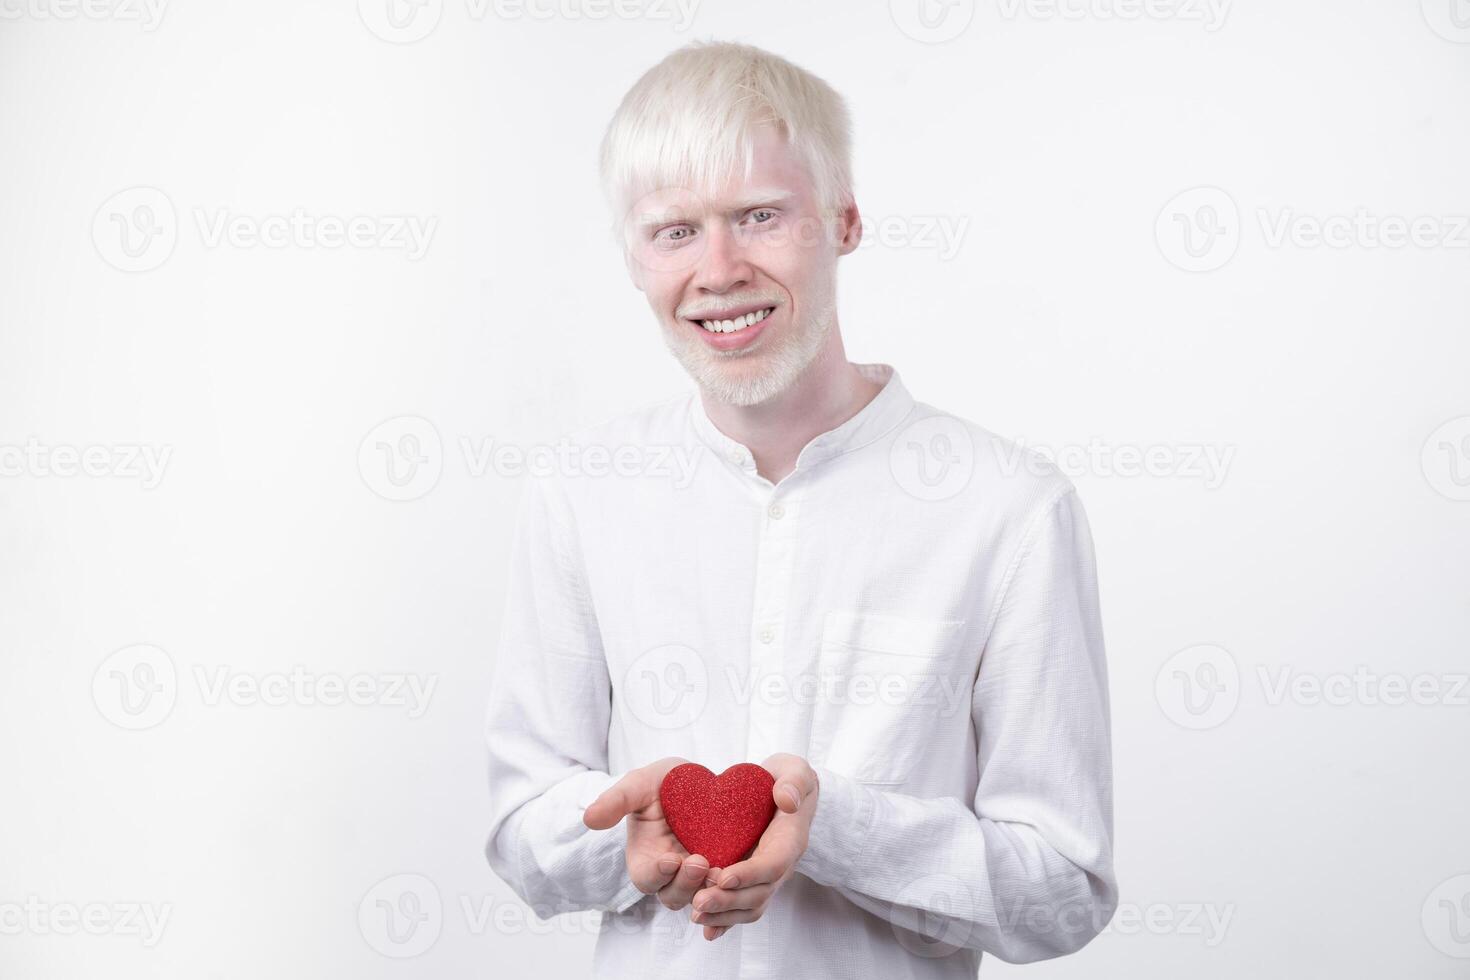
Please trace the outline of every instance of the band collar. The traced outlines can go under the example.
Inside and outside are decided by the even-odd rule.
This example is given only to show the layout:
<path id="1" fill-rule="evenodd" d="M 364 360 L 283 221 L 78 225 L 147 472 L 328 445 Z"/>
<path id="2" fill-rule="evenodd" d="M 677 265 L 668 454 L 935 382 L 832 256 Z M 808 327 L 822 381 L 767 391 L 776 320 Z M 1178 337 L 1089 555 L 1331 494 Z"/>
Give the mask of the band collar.
<path id="1" fill-rule="evenodd" d="M 799 470 L 869 444 L 895 428 L 911 411 L 914 401 L 895 368 L 887 363 L 854 363 L 854 367 L 865 377 L 883 385 L 878 394 L 853 416 L 838 426 L 814 437 L 800 452 L 795 467 Z M 700 440 L 721 458 L 742 469 L 755 473 L 755 462 L 748 447 L 720 431 L 709 418 L 697 388 L 689 396 L 689 419 Z"/>

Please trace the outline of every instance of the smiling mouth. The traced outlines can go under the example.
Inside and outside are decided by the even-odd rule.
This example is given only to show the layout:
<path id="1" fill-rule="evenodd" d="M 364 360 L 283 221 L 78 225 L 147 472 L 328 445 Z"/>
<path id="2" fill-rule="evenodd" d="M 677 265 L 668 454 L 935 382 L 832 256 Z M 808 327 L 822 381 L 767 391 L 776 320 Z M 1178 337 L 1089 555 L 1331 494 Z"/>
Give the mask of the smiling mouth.
<path id="1" fill-rule="evenodd" d="M 763 321 L 774 311 L 775 307 L 766 307 L 731 318 L 721 319 L 689 319 L 709 333 L 725 334 L 738 332 L 753 326 Z"/>

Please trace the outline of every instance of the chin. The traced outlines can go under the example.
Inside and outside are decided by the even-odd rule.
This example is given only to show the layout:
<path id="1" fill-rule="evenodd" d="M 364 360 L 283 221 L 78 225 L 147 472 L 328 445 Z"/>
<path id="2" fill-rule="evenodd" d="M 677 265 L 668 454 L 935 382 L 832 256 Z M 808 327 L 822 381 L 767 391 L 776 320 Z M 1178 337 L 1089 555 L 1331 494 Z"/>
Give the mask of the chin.
<path id="1" fill-rule="evenodd" d="M 723 403 L 739 407 L 749 407 L 769 401 L 787 390 L 800 374 L 803 365 L 796 363 L 789 350 L 773 350 L 736 359 L 704 356 L 689 373 L 709 396 Z"/>
<path id="2" fill-rule="evenodd" d="M 766 383 L 762 383 L 763 379 L 759 379 L 754 383 L 717 386 L 708 390 L 711 396 L 726 404 L 738 407 L 748 407 L 764 403 L 772 398 L 783 390 Z"/>

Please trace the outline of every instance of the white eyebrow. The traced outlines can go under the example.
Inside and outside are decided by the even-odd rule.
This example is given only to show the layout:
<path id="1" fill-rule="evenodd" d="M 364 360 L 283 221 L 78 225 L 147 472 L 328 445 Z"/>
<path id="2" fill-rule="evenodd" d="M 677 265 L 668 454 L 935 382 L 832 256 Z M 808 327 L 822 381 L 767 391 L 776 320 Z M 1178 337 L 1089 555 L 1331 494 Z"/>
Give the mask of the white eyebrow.
<path id="1" fill-rule="evenodd" d="M 787 190 L 776 188 L 758 188 L 745 193 L 732 204 L 731 211 L 741 211 L 762 205 L 786 204 L 795 196 Z"/>

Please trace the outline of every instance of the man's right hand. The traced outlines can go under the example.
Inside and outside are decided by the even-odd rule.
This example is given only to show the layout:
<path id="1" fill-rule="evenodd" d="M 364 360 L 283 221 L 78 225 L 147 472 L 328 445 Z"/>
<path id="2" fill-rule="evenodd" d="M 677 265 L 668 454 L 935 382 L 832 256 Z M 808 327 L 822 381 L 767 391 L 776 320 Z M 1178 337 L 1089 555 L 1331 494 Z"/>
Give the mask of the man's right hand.
<path id="1" fill-rule="evenodd" d="M 595 799 L 585 810 L 583 817 L 586 827 L 597 830 L 609 829 L 627 815 L 626 861 L 630 879 L 642 893 L 657 895 L 662 904 L 673 910 L 684 909 L 717 869 L 711 869 L 706 858 L 700 855 L 689 855 L 667 826 L 659 798 L 659 787 L 665 775 L 673 768 L 688 761 L 681 758 L 669 757 L 629 772 Z"/>

